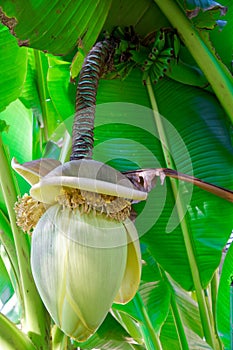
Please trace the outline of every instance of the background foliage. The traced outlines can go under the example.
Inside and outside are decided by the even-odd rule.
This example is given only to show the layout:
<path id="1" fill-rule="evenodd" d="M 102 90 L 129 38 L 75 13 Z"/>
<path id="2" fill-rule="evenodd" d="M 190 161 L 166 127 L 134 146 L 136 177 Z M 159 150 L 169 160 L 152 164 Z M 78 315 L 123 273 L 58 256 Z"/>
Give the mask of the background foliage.
<path id="1" fill-rule="evenodd" d="M 9 125 L 9 130 L 2 126 L 1 148 L 8 159 L 8 168 L 4 166 L 1 158 L 1 178 L 6 177 L 16 184 L 16 192 L 23 194 L 28 191 L 28 185 L 9 171 L 10 160 L 15 156 L 20 163 L 43 157 L 68 159 L 69 142 L 74 111 L 77 77 L 85 56 L 104 31 L 110 32 L 117 26 L 133 26 L 136 33 L 142 37 L 157 31 L 162 27 L 171 27 L 176 29 L 182 41 L 180 59 L 203 70 L 211 84 L 204 89 L 165 77 L 152 87 L 152 96 L 142 82 L 142 71 L 135 67 L 125 79 L 102 79 L 98 85 L 94 158 L 109 163 L 121 171 L 126 171 L 139 168 L 171 167 L 217 185 L 233 189 L 232 113 L 226 107 L 232 99 L 233 7 L 232 2 L 225 0 L 218 4 L 212 1 L 173 1 L 176 11 L 171 22 L 171 5 L 169 0 L 160 9 L 160 2 L 148 0 L 132 1 L 59 1 L 10 1 L 1 0 L 0 51 L 1 70 L 0 77 L 0 119 Z M 96 334 L 80 347 L 84 349 L 172 349 L 230 349 L 230 311 L 229 304 L 230 286 L 228 280 L 232 273 L 232 248 L 226 255 L 221 276 L 218 271 L 223 250 L 232 230 L 232 204 L 200 189 L 167 179 L 164 186 L 158 184 L 149 196 L 146 209 L 143 213 L 144 203 L 135 204 L 135 209 L 139 214 L 136 223 L 141 239 L 142 256 L 144 263 L 140 289 L 135 299 L 125 306 L 114 305 L 108 316 Z M 18 246 L 12 226 L 12 220 L 4 195 L 4 185 L 1 181 L 0 202 L 0 230 L 1 234 L 0 287 L 1 313 L 9 318 L 10 325 L 7 329 L 12 332 L 13 323 L 19 323 L 25 315 L 25 305 L 18 264 Z M 163 128 L 167 141 L 165 145 L 160 142 L 161 129 L 151 110 L 153 100 L 157 105 L 158 111 L 179 134 L 170 134 L 169 128 Z M 79 345 L 68 339 L 58 329 L 53 328 L 53 349 L 75 348 Z M 177 225 L 173 225 L 178 192 L 186 205 L 184 219 Z M 48 341 L 31 336 L 29 332 L 23 348 L 49 348 Z M 31 316 L 39 319 L 39 325 L 46 319 L 39 334 L 49 334 L 50 319 L 41 305 L 40 312 Z M 207 55 L 203 56 L 201 49 L 194 55 L 187 39 L 191 33 L 197 35 Z M 22 246 L 30 250 L 30 239 L 21 232 L 18 236 Z M 175 14 L 189 24 L 181 29 Z M 143 226 L 152 219 L 153 223 L 145 234 Z M 166 147 L 172 156 L 172 164 L 168 163 Z M 218 76 L 209 68 L 209 61 L 216 69 Z M 0 324 L 6 324 L 5 318 L 1 316 Z M 14 327 L 15 338 L 20 336 Z M 28 298 L 37 295 L 35 290 Z M 185 199 L 191 193 L 191 201 Z M 225 94 L 223 99 L 221 92 L 221 87 Z M 184 147 L 188 155 L 185 159 Z"/>

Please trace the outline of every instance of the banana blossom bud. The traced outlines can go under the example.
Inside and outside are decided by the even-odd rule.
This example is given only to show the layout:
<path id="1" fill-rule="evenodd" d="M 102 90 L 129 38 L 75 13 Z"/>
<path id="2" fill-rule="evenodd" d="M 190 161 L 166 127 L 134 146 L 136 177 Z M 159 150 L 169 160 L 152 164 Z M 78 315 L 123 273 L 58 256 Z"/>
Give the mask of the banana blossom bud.
<path id="1" fill-rule="evenodd" d="M 33 276 L 40 295 L 54 322 L 69 336 L 80 342 L 87 340 L 98 328 L 105 318 L 113 302 L 124 304 L 131 300 L 134 296 L 140 283 L 141 267 L 140 249 L 138 236 L 135 226 L 129 218 L 131 201 L 146 200 L 147 193 L 137 190 L 123 174 L 104 164 L 93 160 L 76 160 L 63 164 L 53 159 L 43 159 L 19 165 L 14 158 L 11 166 L 32 185 L 29 196 L 23 197 L 16 206 L 16 212 L 18 216 L 18 222 L 24 229 L 25 221 L 28 229 L 34 228 L 31 245 L 31 264 Z M 44 210 L 40 209 L 43 203 Z"/>

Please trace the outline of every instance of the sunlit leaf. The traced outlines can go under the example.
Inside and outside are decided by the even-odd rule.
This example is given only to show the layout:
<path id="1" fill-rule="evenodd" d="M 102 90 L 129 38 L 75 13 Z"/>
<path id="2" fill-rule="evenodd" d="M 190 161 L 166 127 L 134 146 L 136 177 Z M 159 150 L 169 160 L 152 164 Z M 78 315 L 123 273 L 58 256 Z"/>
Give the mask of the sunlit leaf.
<path id="1" fill-rule="evenodd" d="M 16 39 L 11 35 L 8 28 L 0 23 L 0 62 L 1 66 L 0 81 L 0 89 L 1 93 L 0 98 L 0 111 L 4 110 L 6 106 L 17 98 L 18 98 L 21 92 L 26 73 L 27 53 L 27 49 L 18 47 Z"/>
<path id="2" fill-rule="evenodd" d="M 16 157 L 19 162 L 23 162 L 31 160 L 32 154 L 32 114 L 31 110 L 25 108 L 23 104 L 18 100 L 10 104 L 4 111 L 0 113 L 0 118 L 6 121 L 9 126 L 9 132 L 2 135 L 3 142 L 9 150 L 9 161 L 12 157 Z M 23 193 L 28 191 L 29 188 L 25 181 L 18 177 L 19 184 Z"/>
<path id="3" fill-rule="evenodd" d="M 76 86 L 70 82 L 70 63 L 53 57 L 49 57 L 48 82 L 48 87 L 49 93 L 51 97 L 52 102 L 54 105 L 60 118 L 64 120 L 69 117 L 73 117 L 75 110 L 75 102 Z"/>
<path id="4" fill-rule="evenodd" d="M 48 51 L 58 55 L 65 54 L 74 49 L 77 44 L 79 38 L 81 38 L 85 50 L 88 51 L 96 40 L 101 30 L 106 18 L 111 1 L 98 1 L 94 3 L 92 0 L 76 2 L 69 0 L 65 4 L 58 0 L 48 3 L 48 1 L 44 0 L 39 3 L 31 2 L 26 3 L 22 0 L 15 1 L 5 1 L 2 6 L 8 17 L 15 17 L 16 21 L 12 24 L 11 20 L 8 24 L 14 32 L 16 36 L 21 44 L 42 50 Z"/>

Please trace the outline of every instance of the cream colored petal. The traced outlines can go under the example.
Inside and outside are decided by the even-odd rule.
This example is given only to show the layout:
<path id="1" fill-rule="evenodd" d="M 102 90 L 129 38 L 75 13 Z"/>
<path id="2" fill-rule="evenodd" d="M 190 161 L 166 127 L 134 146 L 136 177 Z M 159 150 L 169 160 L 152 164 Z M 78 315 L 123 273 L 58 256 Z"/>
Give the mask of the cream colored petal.
<path id="1" fill-rule="evenodd" d="M 32 185 L 38 183 L 40 179 L 46 175 L 55 168 L 62 164 L 57 160 L 53 159 L 49 159 L 43 158 L 22 164 L 18 163 L 18 161 L 14 158 L 13 157 L 11 164 L 12 168 L 22 176 L 26 181 Z"/>
<path id="2" fill-rule="evenodd" d="M 44 303 L 56 324 L 68 335 L 79 341 L 84 341 L 93 334 L 103 321 L 110 308 L 120 286 L 124 274 L 127 256 L 127 233 L 123 224 L 105 219 L 101 216 L 95 216 L 91 213 L 82 215 L 77 211 L 66 209 L 62 210 L 59 206 L 55 205 L 47 210 L 39 222 L 33 234 L 32 239 L 31 265 L 34 279 L 41 297 Z"/>
<path id="3" fill-rule="evenodd" d="M 121 197 L 134 200 L 145 200 L 147 197 L 147 193 L 136 189 L 131 182 L 121 173 L 108 165 L 92 160 L 80 160 L 78 161 L 72 161 L 58 167 L 52 171 L 39 182 L 32 187 L 30 193 L 33 198 L 45 203 L 51 204 L 56 202 L 56 197 L 60 194 L 61 187 L 64 186 L 100 193 Z"/>
<path id="4" fill-rule="evenodd" d="M 134 296 L 138 289 L 140 283 L 141 273 L 141 256 L 139 240 L 137 232 L 135 227 L 133 223 L 128 219 L 124 223 L 126 227 L 128 235 L 128 246 L 127 259 L 126 268 L 123 280 L 120 288 L 117 295 L 114 300 L 114 302 L 120 304 L 124 304 L 130 301 Z"/>

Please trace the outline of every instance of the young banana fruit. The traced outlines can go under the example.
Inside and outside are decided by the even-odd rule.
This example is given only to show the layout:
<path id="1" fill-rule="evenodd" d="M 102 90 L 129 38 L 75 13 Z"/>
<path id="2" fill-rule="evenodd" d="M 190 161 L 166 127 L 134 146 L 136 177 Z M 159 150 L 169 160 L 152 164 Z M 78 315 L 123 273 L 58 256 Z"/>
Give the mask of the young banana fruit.
<path id="1" fill-rule="evenodd" d="M 165 76 L 169 77 L 169 78 L 184 84 L 205 88 L 209 85 L 208 81 L 202 71 L 198 67 L 189 64 L 183 61 L 179 58 L 180 48 L 181 44 L 177 34 L 171 33 L 161 29 L 157 34 L 154 42 L 149 53 L 147 58 L 144 62 L 142 66 L 143 75 L 142 79 L 144 84 L 149 76 L 153 83 L 156 83 Z"/>

